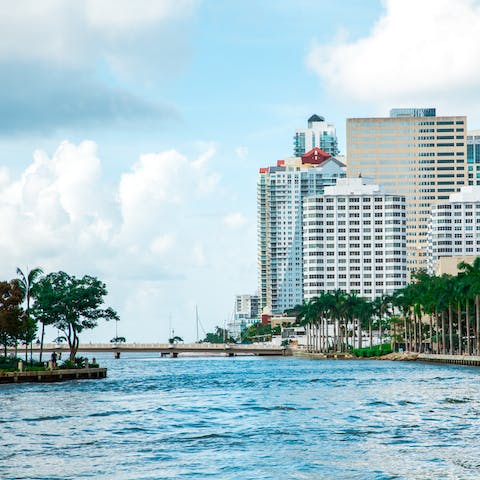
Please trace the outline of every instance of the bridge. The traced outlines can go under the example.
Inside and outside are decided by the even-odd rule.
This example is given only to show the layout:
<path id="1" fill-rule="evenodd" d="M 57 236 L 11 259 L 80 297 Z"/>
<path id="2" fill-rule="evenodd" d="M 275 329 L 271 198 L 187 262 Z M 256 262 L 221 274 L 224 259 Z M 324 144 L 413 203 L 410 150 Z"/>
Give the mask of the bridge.
<path id="1" fill-rule="evenodd" d="M 122 352 L 155 352 L 159 353 L 163 356 L 168 356 L 175 358 L 180 354 L 207 354 L 232 356 L 241 355 L 274 356 L 282 356 L 290 354 L 287 348 L 280 346 L 269 344 L 237 344 L 189 343 L 190 344 L 179 343 L 175 344 L 163 343 L 100 343 L 96 344 L 79 344 L 78 352 L 112 352 L 118 356 Z M 43 348 L 43 352 L 68 352 L 69 349 L 67 344 L 46 343 Z M 38 352 L 40 348 L 38 344 L 33 344 L 33 351 Z"/>

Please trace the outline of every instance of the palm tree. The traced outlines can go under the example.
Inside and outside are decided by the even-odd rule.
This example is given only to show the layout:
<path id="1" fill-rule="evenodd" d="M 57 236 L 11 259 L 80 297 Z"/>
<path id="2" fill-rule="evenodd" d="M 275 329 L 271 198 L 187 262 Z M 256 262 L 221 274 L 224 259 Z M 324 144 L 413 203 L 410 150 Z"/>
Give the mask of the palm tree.
<path id="1" fill-rule="evenodd" d="M 378 330 L 379 337 L 380 339 L 380 343 L 383 343 L 383 329 L 385 317 L 391 316 L 391 310 L 393 299 L 393 297 L 385 294 L 373 299 L 373 312 L 376 319 L 375 324 Z"/>
<path id="2" fill-rule="evenodd" d="M 470 297 L 475 299 L 475 312 L 474 335 L 475 354 L 480 355 L 480 257 L 476 257 L 472 264 L 469 264 L 465 262 L 460 262 L 458 265 L 459 270 L 463 272 L 465 276 L 465 280 L 470 284 L 470 288 L 468 290 L 468 294 Z"/>
<path id="3" fill-rule="evenodd" d="M 356 310 L 358 321 L 358 347 L 360 350 L 363 346 L 363 339 L 362 328 L 369 328 L 369 334 L 371 338 L 371 327 L 372 319 L 374 312 L 374 303 L 364 298 L 359 298 L 359 301 Z"/>
<path id="4" fill-rule="evenodd" d="M 470 323 L 470 303 L 474 298 L 471 291 L 471 283 L 470 279 L 468 275 L 465 271 L 462 271 L 458 274 L 457 279 L 458 283 L 457 284 L 458 294 L 460 297 L 459 301 L 463 301 L 465 308 L 465 326 L 466 344 L 465 353 L 470 356 L 471 353 L 471 341 L 470 334 L 471 330 Z M 462 338 L 462 333 L 463 332 L 459 331 L 459 337 Z"/>
<path id="5" fill-rule="evenodd" d="M 291 310 L 286 312 L 295 312 L 297 319 L 301 325 L 306 326 L 307 330 L 307 347 L 308 351 L 313 351 L 315 348 L 315 342 L 312 338 L 313 328 L 312 328 L 317 318 L 317 310 L 316 299 L 314 298 L 304 302 L 302 305 L 298 305 Z"/>
<path id="6" fill-rule="evenodd" d="M 29 271 L 27 275 L 19 268 L 17 268 L 17 274 L 20 278 L 18 279 L 19 285 L 24 297 L 24 299 L 26 302 L 26 308 L 25 312 L 27 319 L 30 319 L 30 302 L 31 298 L 35 296 L 35 286 L 41 276 L 44 272 L 41 268 L 37 267 Z M 41 335 L 40 350 L 39 361 L 42 361 L 43 346 L 44 336 L 44 324 L 42 321 L 42 330 Z M 31 349 L 31 358 L 32 356 L 32 340 L 30 343 Z"/>
<path id="7" fill-rule="evenodd" d="M 341 323 L 345 316 L 345 300 L 346 296 L 344 291 L 338 289 L 330 294 L 332 303 L 331 302 L 330 315 L 334 322 L 334 345 L 336 345 L 337 351 L 343 351 L 343 335 Z"/>

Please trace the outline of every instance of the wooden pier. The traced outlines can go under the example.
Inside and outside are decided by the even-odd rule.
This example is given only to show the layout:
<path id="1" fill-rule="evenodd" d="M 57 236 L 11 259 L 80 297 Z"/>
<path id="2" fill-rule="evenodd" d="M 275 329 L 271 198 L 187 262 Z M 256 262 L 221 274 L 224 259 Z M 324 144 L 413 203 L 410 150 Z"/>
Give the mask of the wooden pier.
<path id="1" fill-rule="evenodd" d="M 0 384 L 34 382 L 34 383 L 59 382 L 78 379 L 99 379 L 106 378 L 107 372 L 107 368 L 85 368 L 81 369 L 70 369 L 54 370 L 17 372 L 0 372 Z"/>

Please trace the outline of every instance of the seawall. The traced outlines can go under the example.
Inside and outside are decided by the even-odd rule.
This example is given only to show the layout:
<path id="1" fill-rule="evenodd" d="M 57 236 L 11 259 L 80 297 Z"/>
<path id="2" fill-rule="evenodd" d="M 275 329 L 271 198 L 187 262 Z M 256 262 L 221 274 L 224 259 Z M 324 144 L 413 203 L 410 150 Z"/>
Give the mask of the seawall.
<path id="1" fill-rule="evenodd" d="M 0 384 L 12 383 L 39 382 L 59 382 L 78 379 L 99 379 L 106 378 L 107 374 L 107 368 L 84 368 L 82 369 L 72 369 L 54 370 L 38 371 L 16 372 L 0 372 Z"/>

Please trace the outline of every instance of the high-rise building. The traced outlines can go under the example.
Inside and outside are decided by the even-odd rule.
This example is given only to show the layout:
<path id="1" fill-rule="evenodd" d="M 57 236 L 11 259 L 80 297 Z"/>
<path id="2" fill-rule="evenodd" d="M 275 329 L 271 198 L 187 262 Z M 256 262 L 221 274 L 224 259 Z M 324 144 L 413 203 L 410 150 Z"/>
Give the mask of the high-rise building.
<path id="1" fill-rule="evenodd" d="M 462 188 L 460 192 L 451 194 L 448 202 L 441 203 L 433 206 L 429 225 L 428 238 L 429 261 L 428 265 L 430 274 L 456 273 L 456 266 L 461 261 L 471 262 L 475 257 L 480 256 L 480 186 L 468 186 Z"/>
<path id="2" fill-rule="evenodd" d="M 339 154 L 338 145 L 335 127 L 333 123 L 325 121 L 324 117 L 313 114 L 308 120 L 307 129 L 297 129 L 294 138 L 294 156 L 300 157 L 309 151 L 315 148 L 319 148 L 330 155 L 335 156 Z"/>
<path id="3" fill-rule="evenodd" d="M 409 271 L 427 267 L 427 229 L 432 205 L 447 200 L 450 194 L 458 190 L 468 182 L 467 166 L 466 116 L 436 116 L 436 109 L 393 109 L 389 118 L 352 118 L 347 120 L 347 176 L 369 176 L 389 193 L 406 196 L 407 205 L 406 215 L 407 253 L 407 267 Z"/>
<path id="4" fill-rule="evenodd" d="M 475 130 L 467 132 L 467 152 L 468 174 L 468 185 L 480 185 L 480 130 Z"/>
<path id="5" fill-rule="evenodd" d="M 315 195 L 305 199 L 303 210 L 303 224 L 304 294 L 305 300 L 313 298 L 323 291 L 334 291 L 339 289 L 372 299 L 383 294 L 391 294 L 406 284 L 406 252 L 405 197 L 397 194 L 387 194 L 379 186 L 364 178 L 343 178 L 338 180 L 335 186 L 325 187 L 323 195 Z"/>
<path id="6" fill-rule="evenodd" d="M 277 165 L 260 169 L 257 190 L 258 220 L 258 255 L 260 307 L 270 313 L 282 313 L 287 309 L 303 302 L 303 286 L 302 282 L 303 266 L 302 237 L 302 207 L 304 199 L 308 196 L 322 193 L 325 186 L 335 184 L 336 180 L 345 175 L 345 165 L 316 147 L 302 156 L 277 161 Z"/>

